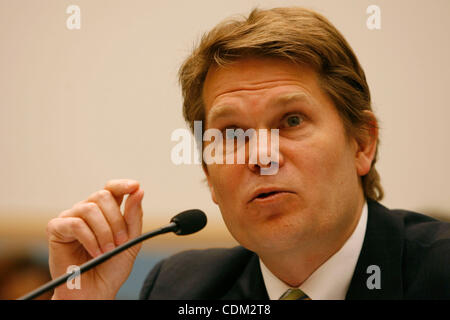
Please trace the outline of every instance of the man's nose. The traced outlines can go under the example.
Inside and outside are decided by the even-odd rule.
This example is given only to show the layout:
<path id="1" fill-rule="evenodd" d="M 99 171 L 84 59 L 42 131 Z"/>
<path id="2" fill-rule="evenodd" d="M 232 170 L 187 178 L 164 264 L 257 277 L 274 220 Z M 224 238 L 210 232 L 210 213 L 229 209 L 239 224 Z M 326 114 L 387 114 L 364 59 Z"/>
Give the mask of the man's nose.
<path id="1" fill-rule="evenodd" d="M 246 162 L 250 170 L 256 174 L 265 175 L 269 175 L 276 174 L 280 168 L 284 165 L 284 158 L 281 152 L 280 153 L 278 130 L 273 130 L 259 129 L 249 142 Z"/>

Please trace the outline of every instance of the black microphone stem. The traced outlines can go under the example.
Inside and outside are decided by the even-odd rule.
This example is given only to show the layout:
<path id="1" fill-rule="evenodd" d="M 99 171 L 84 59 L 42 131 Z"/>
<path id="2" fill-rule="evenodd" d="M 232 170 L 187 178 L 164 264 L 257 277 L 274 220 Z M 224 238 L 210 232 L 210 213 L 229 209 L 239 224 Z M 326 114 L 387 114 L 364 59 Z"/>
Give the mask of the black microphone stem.
<path id="1" fill-rule="evenodd" d="M 175 232 L 178 230 L 178 226 L 174 221 L 168 225 L 159 229 L 145 233 L 117 247 L 112 250 L 97 257 L 85 263 L 81 266 L 80 265 L 79 274 L 83 273 L 89 270 L 108 259 L 117 254 L 149 238 L 162 234 L 170 232 Z M 72 273 L 67 273 L 51 281 L 31 292 L 17 299 L 20 300 L 29 300 L 35 298 L 39 296 L 48 290 L 56 287 L 67 281 L 68 278 L 74 274 Z"/>

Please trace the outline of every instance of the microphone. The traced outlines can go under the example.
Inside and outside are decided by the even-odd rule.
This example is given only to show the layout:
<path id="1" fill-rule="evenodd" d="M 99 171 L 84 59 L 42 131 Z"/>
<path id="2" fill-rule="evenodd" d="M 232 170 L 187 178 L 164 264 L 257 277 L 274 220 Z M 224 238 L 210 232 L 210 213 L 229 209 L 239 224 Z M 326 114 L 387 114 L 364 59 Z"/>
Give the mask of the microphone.
<path id="1" fill-rule="evenodd" d="M 182 212 L 173 217 L 168 225 L 141 235 L 119 246 L 114 249 L 95 258 L 85 263 L 80 267 L 79 274 L 83 273 L 102 263 L 113 256 L 143 241 L 158 235 L 170 232 L 173 232 L 178 235 L 188 235 L 199 231 L 205 227 L 207 220 L 205 213 L 198 209 L 190 209 Z M 45 284 L 31 292 L 17 299 L 18 300 L 30 300 L 41 295 L 45 292 L 54 288 L 67 281 L 67 279 L 74 273 L 67 273 Z"/>

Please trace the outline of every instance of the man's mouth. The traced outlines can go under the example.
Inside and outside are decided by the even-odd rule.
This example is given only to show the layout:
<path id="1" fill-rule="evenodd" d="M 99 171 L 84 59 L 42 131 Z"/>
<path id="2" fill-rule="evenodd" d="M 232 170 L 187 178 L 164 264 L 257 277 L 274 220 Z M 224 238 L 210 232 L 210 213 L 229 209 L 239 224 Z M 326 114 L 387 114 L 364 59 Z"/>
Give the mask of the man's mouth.
<path id="1" fill-rule="evenodd" d="M 270 189 L 266 188 L 266 189 L 257 190 L 253 195 L 251 198 L 250 202 L 255 201 L 261 201 L 274 199 L 279 195 L 290 193 L 294 193 L 293 192 L 285 190 L 277 189 Z"/>
<path id="2" fill-rule="evenodd" d="M 273 192 L 263 193 L 259 194 L 256 198 L 257 199 L 263 199 L 268 197 L 277 193 L 279 193 L 279 191 L 271 191 Z"/>

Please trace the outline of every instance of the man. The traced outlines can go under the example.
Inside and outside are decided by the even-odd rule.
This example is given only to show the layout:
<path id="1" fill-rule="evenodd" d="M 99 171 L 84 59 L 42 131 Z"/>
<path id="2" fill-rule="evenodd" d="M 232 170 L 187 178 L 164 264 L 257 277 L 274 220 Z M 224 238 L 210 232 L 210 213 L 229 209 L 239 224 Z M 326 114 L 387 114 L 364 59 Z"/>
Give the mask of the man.
<path id="1" fill-rule="evenodd" d="M 378 140 L 377 120 L 371 109 L 370 92 L 362 69 L 352 50 L 340 33 L 320 14 L 301 8 L 279 8 L 270 10 L 254 10 L 245 20 L 230 20 L 220 24 L 206 35 L 181 68 L 180 75 L 184 101 L 184 115 L 192 130 L 196 121 L 202 121 L 205 130 L 216 129 L 225 133 L 227 129 L 277 129 L 278 136 L 277 163 L 277 174 L 261 175 L 262 169 L 272 165 L 259 159 L 252 163 L 248 157 L 255 147 L 258 154 L 264 146 L 246 143 L 246 163 L 202 163 L 214 203 L 219 206 L 228 230 L 242 246 L 231 249 L 215 249 L 183 252 L 160 262 L 149 274 L 141 291 L 141 299 L 294 299 L 323 299 L 421 299 L 450 298 L 450 225 L 419 214 L 405 211 L 391 211 L 377 202 L 384 196 L 375 166 Z M 141 228 L 143 192 L 135 180 L 112 180 L 101 190 L 49 222 L 50 269 L 54 277 L 64 273 L 68 265 L 80 264 L 140 234 Z M 130 272 L 139 248 L 135 246 L 84 275 L 82 290 L 69 290 L 63 286 L 55 290 L 54 299 L 113 298 Z M 130 194 L 122 217 L 119 207 L 125 194 Z"/>

